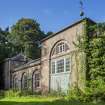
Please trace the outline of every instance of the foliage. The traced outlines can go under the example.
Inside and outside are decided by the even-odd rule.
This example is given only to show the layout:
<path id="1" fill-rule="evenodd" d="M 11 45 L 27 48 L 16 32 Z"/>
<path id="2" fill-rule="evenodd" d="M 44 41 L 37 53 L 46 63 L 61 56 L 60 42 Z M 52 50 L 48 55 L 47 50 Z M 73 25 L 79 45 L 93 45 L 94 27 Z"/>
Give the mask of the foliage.
<path id="1" fill-rule="evenodd" d="M 9 32 L 7 29 L 5 30 L 0 29 L 0 61 L 1 61 L 6 58 L 8 58 L 11 54 L 12 56 L 12 49 L 13 45 L 9 42 L 8 43 L 7 37 L 10 33 Z"/>
<path id="2" fill-rule="evenodd" d="M 41 95 L 41 91 L 37 91 L 27 90 L 22 90 L 21 92 L 21 96 L 30 96 Z"/>
<path id="3" fill-rule="evenodd" d="M 28 57 L 34 59 L 40 57 L 40 49 L 38 47 L 38 41 L 40 41 L 43 37 L 45 35 L 43 31 L 41 31 L 39 23 L 36 23 L 38 22 L 32 19 L 26 18 L 20 18 L 22 19 L 18 20 L 16 24 L 11 27 L 11 31 L 9 37 L 8 35 L 8 40 L 12 42 L 15 46 L 17 48 L 17 52 L 22 52 Z"/>
<path id="4" fill-rule="evenodd" d="M 10 91 L 5 91 L 4 93 L 4 97 L 20 97 L 21 95 L 21 91 L 17 91 L 9 90 Z"/>
<path id="5" fill-rule="evenodd" d="M 101 80 L 94 80 L 90 82 L 87 83 L 91 86 L 87 86 L 80 96 L 79 99 L 84 102 L 96 102 L 94 103 L 99 102 L 103 102 L 101 101 L 105 102 L 105 84 L 102 83 L 105 83 Z"/>
<path id="6" fill-rule="evenodd" d="M 32 92 L 31 90 L 21 90 L 23 91 L 17 90 L 8 90 L 6 91 L 2 90 L 4 91 L 0 91 L 0 97 L 17 97 L 30 96 L 37 96 L 41 95 L 41 92 L 40 91 L 36 92 Z"/>
<path id="7" fill-rule="evenodd" d="M 105 71 L 105 23 L 94 24 L 90 25 L 89 23 L 86 23 L 85 30 L 85 34 L 83 36 L 79 38 L 79 43 L 77 45 L 75 44 L 79 49 L 85 52 L 86 56 L 86 74 L 87 79 L 88 83 L 87 81 L 87 86 L 85 90 L 85 92 L 82 92 L 84 93 L 80 95 L 81 97 L 82 98 L 78 97 L 79 98 L 82 100 L 87 101 L 105 101 Z"/>
<path id="8" fill-rule="evenodd" d="M 47 96 L 60 97 L 65 97 L 67 94 L 66 93 L 61 91 L 57 91 L 51 90 L 52 91 L 45 96 Z"/>
<path id="9" fill-rule="evenodd" d="M 19 98 L 21 97 L 17 98 L 19 97 L 15 98 L 16 97 L 12 98 L 14 97 L 10 98 L 4 98 L 0 100 L 0 105 L 104 105 L 105 103 L 102 103 L 104 102 L 93 104 L 95 103 L 88 103 L 90 102 L 86 103 L 75 100 L 67 100 L 63 98 L 58 97 L 60 98 L 54 97 L 46 97 L 40 96 L 38 97 L 23 97 Z"/>
<path id="10" fill-rule="evenodd" d="M 70 100 L 79 100 L 79 98 L 81 94 L 82 91 L 77 87 L 73 87 L 69 89 L 68 92 L 67 98 Z"/>
<path id="11" fill-rule="evenodd" d="M 49 33 L 48 31 L 46 35 L 48 36 L 53 34 L 53 32 L 49 31 Z"/>
<path id="12" fill-rule="evenodd" d="M 22 18 L 18 20 L 15 25 L 13 25 L 9 30 L 9 27 L 8 27 L 4 30 L 3 31 L 0 27 L 0 61 L 4 60 L 6 58 L 14 56 L 20 53 L 22 53 L 28 57 L 28 58 L 35 59 L 40 57 L 40 46 L 39 48 L 40 41 L 41 39 L 49 35 L 53 34 L 54 33 L 50 31 L 46 34 L 41 30 L 40 25 L 36 20 L 28 18 Z"/>
<path id="13" fill-rule="evenodd" d="M 82 90 L 77 87 L 74 87 L 69 90 L 68 93 L 67 98 L 70 100 L 80 100 L 82 102 L 96 102 L 94 103 L 99 102 L 105 102 L 105 85 L 103 81 L 101 80 L 95 80 L 87 83 L 92 87 L 88 87 L 88 86 L 84 88 L 86 89 Z"/>

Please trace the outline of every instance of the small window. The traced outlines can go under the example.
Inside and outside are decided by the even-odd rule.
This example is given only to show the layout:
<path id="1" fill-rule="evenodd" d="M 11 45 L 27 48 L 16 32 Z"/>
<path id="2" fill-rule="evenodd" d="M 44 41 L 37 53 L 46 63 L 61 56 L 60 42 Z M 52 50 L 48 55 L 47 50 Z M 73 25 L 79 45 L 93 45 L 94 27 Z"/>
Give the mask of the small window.
<path id="1" fill-rule="evenodd" d="M 22 87 L 23 89 L 27 89 L 28 87 L 28 78 L 26 72 L 24 75 L 23 73 L 22 82 Z"/>
<path id="2" fill-rule="evenodd" d="M 70 71 L 70 58 L 66 58 L 66 71 Z"/>
<path id="3" fill-rule="evenodd" d="M 58 60 L 57 63 L 57 73 L 64 72 L 64 59 L 60 59 L 62 60 Z"/>
<path id="4" fill-rule="evenodd" d="M 18 88 L 18 78 L 15 76 L 13 79 L 13 87 L 16 91 Z"/>
<path id="5" fill-rule="evenodd" d="M 35 76 L 34 80 L 35 78 L 35 85 L 34 83 L 35 87 L 36 88 L 40 87 L 40 74 L 38 73 L 36 73 Z"/>
<path id="6" fill-rule="evenodd" d="M 24 79 L 24 88 L 27 88 L 28 83 L 27 85 L 28 80 L 27 82 L 27 76 L 25 74 Z"/>

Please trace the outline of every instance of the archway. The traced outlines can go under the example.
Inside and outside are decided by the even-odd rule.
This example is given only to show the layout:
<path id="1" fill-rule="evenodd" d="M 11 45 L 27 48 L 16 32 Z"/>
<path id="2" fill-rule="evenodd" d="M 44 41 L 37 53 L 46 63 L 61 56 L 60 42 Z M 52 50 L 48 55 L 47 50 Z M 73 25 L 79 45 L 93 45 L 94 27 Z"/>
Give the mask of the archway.
<path id="1" fill-rule="evenodd" d="M 40 87 L 40 71 L 38 69 L 34 71 L 32 75 L 32 90 L 33 92 L 38 90 Z"/>
<path id="2" fill-rule="evenodd" d="M 21 89 L 23 90 L 27 90 L 28 88 L 28 77 L 27 73 L 24 72 L 22 75 L 21 80 Z"/>
<path id="3" fill-rule="evenodd" d="M 71 58 L 69 54 L 70 52 L 70 47 L 67 41 L 63 40 L 61 40 L 56 43 L 54 45 L 51 50 L 49 62 L 50 64 L 50 72 L 49 76 L 50 80 L 49 82 L 50 86 L 50 90 L 59 91 L 67 91 L 70 85 L 70 78 L 71 64 L 71 60 L 70 62 Z"/>

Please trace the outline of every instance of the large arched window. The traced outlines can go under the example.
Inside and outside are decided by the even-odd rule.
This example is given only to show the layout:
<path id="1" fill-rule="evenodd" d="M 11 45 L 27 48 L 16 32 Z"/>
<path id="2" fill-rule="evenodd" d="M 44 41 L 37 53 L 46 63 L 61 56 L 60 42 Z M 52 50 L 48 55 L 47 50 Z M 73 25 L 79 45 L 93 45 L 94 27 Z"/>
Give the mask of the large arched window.
<path id="1" fill-rule="evenodd" d="M 70 50 L 69 43 L 67 43 L 67 41 L 62 40 L 56 43 L 55 44 L 51 51 L 50 56 L 50 61 L 49 59 L 50 65 L 50 89 L 53 90 L 59 90 L 59 88 L 62 92 L 62 90 L 65 91 L 68 89 L 70 83 L 70 79 L 71 63 L 71 57 L 70 52 L 71 54 Z"/>
<path id="2" fill-rule="evenodd" d="M 28 89 L 28 78 L 27 73 L 23 73 L 22 78 L 22 89 Z"/>
<path id="3" fill-rule="evenodd" d="M 61 55 L 64 53 L 68 52 L 70 48 L 69 47 L 68 43 L 65 41 L 60 41 L 57 43 L 56 44 L 53 48 L 51 54 L 51 74 L 59 73 L 64 72 L 70 71 L 70 56 L 65 55 Z M 55 56 L 54 60 L 53 57 L 53 56 Z M 60 56 L 57 55 L 59 55 L 60 53 Z"/>
<path id="4" fill-rule="evenodd" d="M 39 88 L 40 88 L 40 72 L 37 70 L 36 69 L 33 73 L 33 78 L 32 76 L 33 82 L 33 90 Z"/>

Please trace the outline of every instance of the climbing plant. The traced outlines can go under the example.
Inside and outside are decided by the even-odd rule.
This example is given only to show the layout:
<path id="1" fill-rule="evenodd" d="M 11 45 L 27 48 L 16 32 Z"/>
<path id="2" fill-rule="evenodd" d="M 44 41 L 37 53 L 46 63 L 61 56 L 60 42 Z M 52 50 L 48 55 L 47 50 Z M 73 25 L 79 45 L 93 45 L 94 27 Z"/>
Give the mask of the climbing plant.
<path id="1" fill-rule="evenodd" d="M 105 100 L 105 70 L 105 23 L 96 23 L 92 24 L 90 23 L 86 20 L 85 19 L 84 24 L 85 27 L 84 34 L 79 36 L 82 36 L 78 38 L 79 43 L 77 44 L 75 44 L 80 50 L 84 52 L 86 56 L 85 59 L 86 76 L 87 83 L 86 81 L 87 85 L 86 86 L 86 91 L 87 93 L 85 93 L 87 99 L 87 96 L 89 100 L 95 99 L 95 100 L 99 99 L 101 100 Z M 88 92 L 87 91 L 88 89 Z M 84 96 L 83 97 L 84 99 Z"/>

